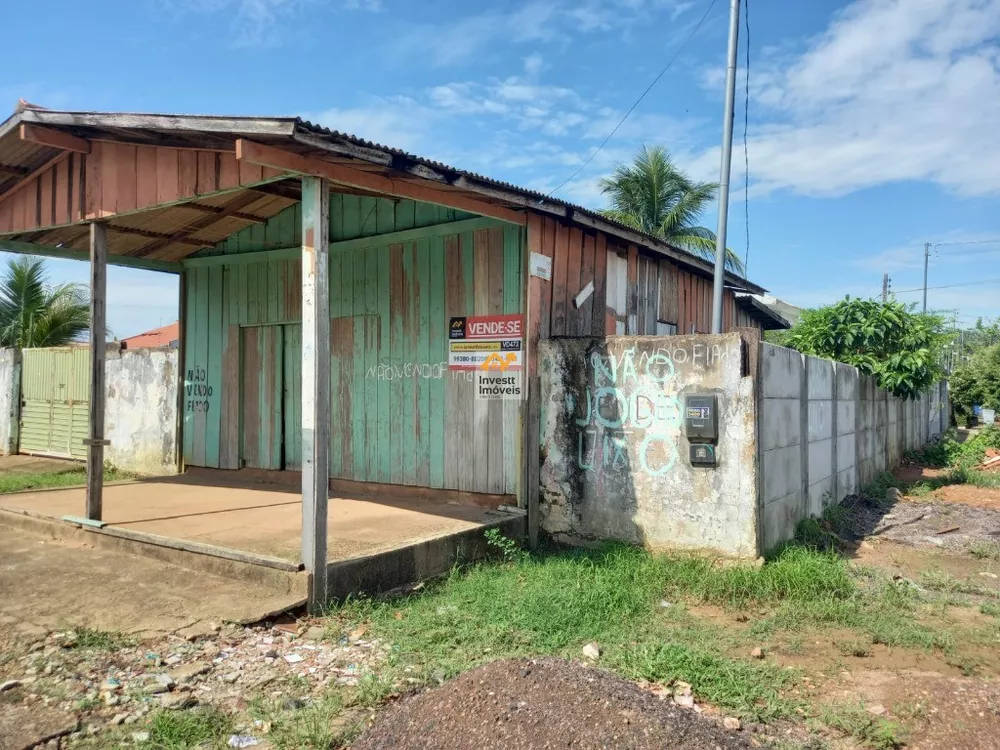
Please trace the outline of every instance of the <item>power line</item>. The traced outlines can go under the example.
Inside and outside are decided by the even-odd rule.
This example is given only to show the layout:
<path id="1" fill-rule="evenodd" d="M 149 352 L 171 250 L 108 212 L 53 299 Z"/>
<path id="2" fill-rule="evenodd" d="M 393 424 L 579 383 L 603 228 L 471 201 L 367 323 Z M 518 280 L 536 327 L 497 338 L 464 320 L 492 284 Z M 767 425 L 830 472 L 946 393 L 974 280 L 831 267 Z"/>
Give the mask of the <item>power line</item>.
<path id="1" fill-rule="evenodd" d="M 929 290 L 940 289 L 989 284 L 996 283 L 1000 283 L 1000 278 L 994 278 L 978 281 L 964 282 L 960 283 L 929 287 L 925 288 Z M 924 291 L 924 287 L 902 290 L 897 290 L 895 294 L 919 292 Z"/>
<path id="2" fill-rule="evenodd" d="M 935 247 L 964 245 L 987 244 L 995 244 L 1000 243 L 1000 239 L 986 239 L 988 240 L 966 241 L 947 242 L 937 243 L 933 243 L 934 248 Z"/>
<path id="3" fill-rule="evenodd" d="M 617 132 L 626 120 L 658 82 L 677 59 L 700 28 L 712 10 L 717 0 L 711 0 L 708 9 L 674 55 L 633 104 L 613 129 L 597 148 L 574 173 L 546 195 L 551 196 L 577 177 L 591 162 Z"/>
<path id="4" fill-rule="evenodd" d="M 745 66 L 746 70 L 745 91 L 744 123 L 743 140 L 745 163 L 745 180 L 744 199 L 746 246 L 743 267 L 743 277 L 749 280 L 748 261 L 750 246 L 749 209 L 748 200 L 749 182 L 748 136 L 750 60 L 749 0 L 744 0 L 745 50 Z"/>

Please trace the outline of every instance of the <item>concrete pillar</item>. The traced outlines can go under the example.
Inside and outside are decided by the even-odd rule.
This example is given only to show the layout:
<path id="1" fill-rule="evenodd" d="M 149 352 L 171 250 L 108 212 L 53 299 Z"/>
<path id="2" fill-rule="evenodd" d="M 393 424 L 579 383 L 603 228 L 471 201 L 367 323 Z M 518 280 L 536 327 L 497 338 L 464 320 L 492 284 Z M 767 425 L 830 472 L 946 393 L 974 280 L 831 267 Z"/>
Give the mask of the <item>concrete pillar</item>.
<path id="1" fill-rule="evenodd" d="M 104 447 L 106 324 L 106 279 L 107 249 L 106 228 L 104 224 L 93 222 L 90 226 L 90 385 L 87 473 L 86 518 L 92 521 L 102 521 Z"/>
<path id="2" fill-rule="evenodd" d="M 302 181 L 302 505 L 301 547 L 302 560 L 309 577 L 309 610 L 315 613 L 320 610 L 327 598 L 327 542 L 330 422 L 330 362 L 329 267 L 329 187 L 325 179 L 303 176 Z"/>

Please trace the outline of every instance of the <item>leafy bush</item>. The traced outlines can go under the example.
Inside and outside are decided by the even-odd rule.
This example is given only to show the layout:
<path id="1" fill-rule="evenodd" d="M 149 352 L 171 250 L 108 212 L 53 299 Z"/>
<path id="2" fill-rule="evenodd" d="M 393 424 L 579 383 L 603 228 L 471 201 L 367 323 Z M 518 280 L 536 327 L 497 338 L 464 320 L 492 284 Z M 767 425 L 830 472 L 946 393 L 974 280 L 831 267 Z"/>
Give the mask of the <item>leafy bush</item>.
<path id="1" fill-rule="evenodd" d="M 950 379 L 950 390 L 953 407 L 957 417 L 968 417 L 974 404 L 996 409 L 1000 408 L 1000 344 L 982 348 L 974 353 L 968 361 L 953 372 Z"/>
<path id="2" fill-rule="evenodd" d="M 876 376 L 879 386 L 905 398 L 916 397 L 941 377 L 940 356 L 947 336 L 943 328 L 943 317 L 931 314 L 914 312 L 914 306 L 891 301 L 885 302 L 849 298 L 833 305 L 806 311 L 788 334 L 786 345 L 807 354 L 832 359 L 855 366 L 865 375 Z"/>

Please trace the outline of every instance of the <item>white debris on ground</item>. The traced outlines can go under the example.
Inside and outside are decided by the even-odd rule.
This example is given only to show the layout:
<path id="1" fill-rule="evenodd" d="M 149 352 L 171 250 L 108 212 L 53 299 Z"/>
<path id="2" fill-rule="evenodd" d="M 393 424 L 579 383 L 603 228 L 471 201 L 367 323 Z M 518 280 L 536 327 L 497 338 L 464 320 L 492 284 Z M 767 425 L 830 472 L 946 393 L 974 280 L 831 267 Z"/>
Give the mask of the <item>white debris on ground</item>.
<path id="1" fill-rule="evenodd" d="M 90 645 L 78 631 L 67 631 L 36 635 L 33 641 L 13 633 L 8 643 L 0 643 L 0 651 L 9 657 L 0 663 L 0 680 L 6 693 L 17 691 L 19 704 L 53 707 L 79 717 L 78 733 L 94 734 L 106 726 L 114 727 L 136 723 L 155 710 L 188 708 L 203 703 L 229 712 L 245 708 L 249 696 L 269 697 L 305 706 L 313 697 L 337 686 L 354 686 L 362 676 L 384 663 L 391 648 L 375 639 L 366 639 L 363 626 L 349 633 L 330 632 L 313 623 L 289 622 L 248 626 L 210 625 L 188 628 L 161 639 L 110 648 Z M 45 746 L 58 747 L 58 739 Z"/>

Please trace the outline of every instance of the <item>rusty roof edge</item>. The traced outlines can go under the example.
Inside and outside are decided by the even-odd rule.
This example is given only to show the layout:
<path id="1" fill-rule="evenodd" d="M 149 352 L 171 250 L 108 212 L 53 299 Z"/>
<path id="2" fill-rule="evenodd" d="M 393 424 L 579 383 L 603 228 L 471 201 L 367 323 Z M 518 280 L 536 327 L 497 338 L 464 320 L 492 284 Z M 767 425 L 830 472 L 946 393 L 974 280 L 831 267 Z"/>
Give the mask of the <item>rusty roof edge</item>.
<path id="1" fill-rule="evenodd" d="M 484 196 L 506 201 L 514 206 L 558 216 L 596 230 L 603 231 L 661 255 L 714 278 L 714 265 L 707 261 L 650 235 L 632 229 L 607 218 L 597 211 L 534 191 L 388 147 L 299 119 L 295 140 L 317 148 L 366 160 L 371 160 L 365 153 L 378 154 L 376 162 L 419 177 L 478 193 Z M 725 277 L 727 283 L 755 293 L 765 293 L 766 289 L 727 270 Z"/>
<path id="2" fill-rule="evenodd" d="M 299 118 L 291 117 L 232 117 L 213 115 L 190 115 L 90 112 L 28 109 L 18 114 L 22 122 L 72 127 L 141 128 L 180 131 L 196 131 L 212 133 L 237 133 L 254 135 L 292 136 Z"/>
<path id="3" fill-rule="evenodd" d="M 15 112 L 0 124 L 0 140 L 19 126 L 21 122 L 21 117 L 23 113 L 19 112 Z"/>

